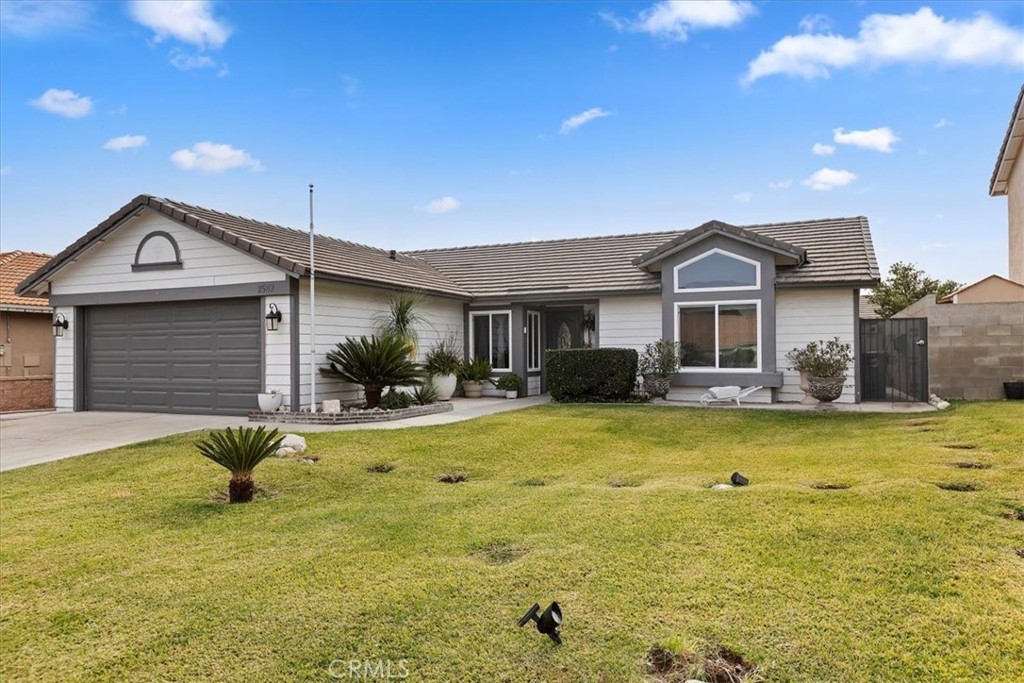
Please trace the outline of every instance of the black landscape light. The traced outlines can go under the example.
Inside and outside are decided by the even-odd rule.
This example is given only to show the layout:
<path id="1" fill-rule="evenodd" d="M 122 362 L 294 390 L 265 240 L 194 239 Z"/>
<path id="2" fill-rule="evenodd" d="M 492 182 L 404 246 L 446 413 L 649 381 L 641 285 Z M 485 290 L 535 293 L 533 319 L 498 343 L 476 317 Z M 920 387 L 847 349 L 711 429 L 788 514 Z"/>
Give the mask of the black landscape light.
<path id="1" fill-rule="evenodd" d="M 562 644 L 558 631 L 563 619 L 561 610 L 557 602 L 552 602 L 538 618 L 538 612 L 540 608 L 539 604 L 535 603 L 525 615 L 517 622 L 520 628 L 530 621 L 535 621 L 539 632 L 546 635 L 558 645 Z"/>
<path id="2" fill-rule="evenodd" d="M 283 317 L 281 312 L 275 304 L 271 303 L 269 306 L 269 311 L 265 317 L 266 321 L 266 329 L 269 331 L 274 331 L 278 330 L 280 322 L 281 322 Z"/>
<path id="3" fill-rule="evenodd" d="M 69 329 L 69 322 L 61 313 L 57 313 L 53 323 L 53 333 L 55 337 L 62 337 L 65 330 Z"/>
<path id="4" fill-rule="evenodd" d="M 738 472 L 734 472 L 731 476 L 731 483 L 736 486 L 745 486 L 749 484 L 749 480 Z"/>

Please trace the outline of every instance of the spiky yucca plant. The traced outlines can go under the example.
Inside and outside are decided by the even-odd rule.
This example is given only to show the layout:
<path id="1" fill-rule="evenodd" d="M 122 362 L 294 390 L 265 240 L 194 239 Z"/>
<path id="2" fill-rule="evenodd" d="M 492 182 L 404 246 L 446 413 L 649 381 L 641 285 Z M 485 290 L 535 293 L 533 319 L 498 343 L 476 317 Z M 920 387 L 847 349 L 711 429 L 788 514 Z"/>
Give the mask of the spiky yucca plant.
<path id="1" fill-rule="evenodd" d="M 330 367 L 320 369 L 321 375 L 364 386 L 367 408 L 379 407 L 382 389 L 389 387 L 421 385 L 421 367 L 410 359 L 405 341 L 396 336 L 348 338 L 326 354 Z"/>
<path id="2" fill-rule="evenodd" d="M 276 428 L 269 431 L 263 425 L 257 428 L 240 427 L 235 431 L 230 427 L 223 431 L 212 432 L 208 437 L 197 442 L 196 446 L 202 455 L 229 470 L 232 474 L 229 484 L 229 503 L 246 503 L 252 500 L 255 490 L 255 486 L 252 476 L 253 469 L 265 459 L 275 454 L 284 438 Z"/>
<path id="3" fill-rule="evenodd" d="M 384 337 L 390 336 L 399 338 L 404 342 L 407 353 L 411 358 L 415 358 L 418 350 L 419 338 L 418 328 L 428 325 L 428 321 L 420 314 L 419 310 L 425 302 L 425 296 L 416 292 L 406 292 L 393 295 L 388 298 L 388 311 L 377 314 L 374 318 L 379 336 Z"/>

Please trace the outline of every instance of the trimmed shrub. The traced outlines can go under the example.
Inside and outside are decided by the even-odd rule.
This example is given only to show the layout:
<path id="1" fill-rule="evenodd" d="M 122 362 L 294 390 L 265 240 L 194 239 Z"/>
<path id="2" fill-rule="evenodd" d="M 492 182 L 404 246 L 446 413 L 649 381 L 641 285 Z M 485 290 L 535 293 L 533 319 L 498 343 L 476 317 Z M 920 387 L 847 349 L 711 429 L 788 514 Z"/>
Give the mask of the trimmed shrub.
<path id="1" fill-rule="evenodd" d="M 635 349 L 613 348 L 592 348 L 588 349 L 572 349 L 550 350 L 546 352 L 548 388 L 554 401 L 562 402 L 616 402 L 629 400 L 635 386 L 638 366 L 638 353 Z"/>

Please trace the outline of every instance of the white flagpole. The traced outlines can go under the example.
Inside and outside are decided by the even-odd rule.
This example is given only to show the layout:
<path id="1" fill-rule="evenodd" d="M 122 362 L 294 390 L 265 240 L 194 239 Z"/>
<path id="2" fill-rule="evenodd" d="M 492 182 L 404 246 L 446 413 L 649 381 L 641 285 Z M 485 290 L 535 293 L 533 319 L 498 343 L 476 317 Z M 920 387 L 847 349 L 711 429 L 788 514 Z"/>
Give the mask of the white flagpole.
<path id="1" fill-rule="evenodd" d="M 316 349 L 315 290 L 315 270 L 313 200 L 314 185 L 310 183 L 309 190 L 310 240 L 309 244 L 310 262 L 310 370 L 311 376 L 310 393 L 310 413 L 316 413 L 316 376 L 317 372 L 315 355 Z"/>

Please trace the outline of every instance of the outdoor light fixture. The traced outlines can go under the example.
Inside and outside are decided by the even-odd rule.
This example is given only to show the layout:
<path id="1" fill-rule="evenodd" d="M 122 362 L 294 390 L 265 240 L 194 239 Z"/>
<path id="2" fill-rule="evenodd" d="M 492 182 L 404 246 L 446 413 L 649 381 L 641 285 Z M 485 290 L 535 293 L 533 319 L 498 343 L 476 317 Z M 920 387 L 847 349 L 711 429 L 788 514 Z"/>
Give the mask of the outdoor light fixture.
<path id="1" fill-rule="evenodd" d="M 561 646 L 562 642 L 558 630 L 563 621 L 562 612 L 557 602 L 552 602 L 542 614 L 538 617 L 538 612 L 540 608 L 539 604 L 535 603 L 525 615 L 518 621 L 518 626 L 522 627 L 531 620 L 536 622 L 537 630 L 541 633 L 546 635 L 557 644 Z"/>
<path id="2" fill-rule="evenodd" d="M 265 316 L 266 322 L 266 329 L 269 331 L 274 331 L 278 330 L 280 322 L 282 321 L 282 314 L 275 304 L 271 303 L 269 306 L 269 313 Z"/>
<path id="3" fill-rule="evenodd" d="M 733 485 L 738 486 L 745 486 L 749 484 L 749 480 L 738 472 L 734 472 L 731 476 L 731 481 Z"/>
<path id="4" fill-rule="evenodd" d="M 69 323 L 65 317 L 61 313 L 57 313 L 53 323 L 53 333 L 55 337 L 62 337 L 64 333 L 69 327 Z"/>

